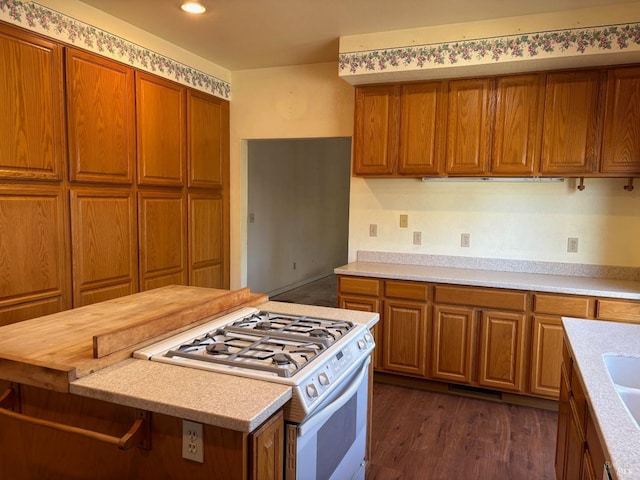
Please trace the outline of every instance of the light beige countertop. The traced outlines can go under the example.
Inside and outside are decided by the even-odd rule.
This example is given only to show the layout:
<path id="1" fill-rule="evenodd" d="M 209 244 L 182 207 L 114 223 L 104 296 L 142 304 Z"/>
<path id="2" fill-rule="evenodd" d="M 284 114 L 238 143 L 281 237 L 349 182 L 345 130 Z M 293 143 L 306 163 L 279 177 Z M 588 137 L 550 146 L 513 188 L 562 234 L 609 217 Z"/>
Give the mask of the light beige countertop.
<path id="1" fill-rule="evenodd" d="M 74 381 L 70 384 L 70 393 L 79 395 L 239 431 L 250 433 L 281 408 L 291 399 L 291 387 L 283 384 L 253 379 L 132 358 L 93 373 Z M 366 324 L 370 327 L 378 321 L 379 315 L 375 313 L 350 311 L 333 308 L 277 302 L 268 302 L 255 307 L 280 313 L 315 316 Z"/>
<path id="2" fill-rule="evenodd" d="M 604 444 L 606 458 L 611 461 L 613 473 L 618 480 L 637 480 L 640 476 L 640 429 L 629 414 L 614 387 L 605 365 L 603 354 L 617 354 L 640 357 L 640 325 L 580 319 L 563 318 L 563 324 L 577 371 L 585 387 L 585 394 L 595 414 L 595 420 Z"/>
<path id="3" fill-rule="evenodd" d="M 389 279 L 419 281 L 450 284 L 556 293 L 584 295 L 640 300 L 640 281 L 579 276 L 516 272 L 510 271 L 498 271 L 483 269 L 460 268 L 424 265 L 417 265 L 398 263 L 388 263 L 364 261 L 357 261 L 335 269 L 334 273 L 341 275 L 348 275 Z"/>

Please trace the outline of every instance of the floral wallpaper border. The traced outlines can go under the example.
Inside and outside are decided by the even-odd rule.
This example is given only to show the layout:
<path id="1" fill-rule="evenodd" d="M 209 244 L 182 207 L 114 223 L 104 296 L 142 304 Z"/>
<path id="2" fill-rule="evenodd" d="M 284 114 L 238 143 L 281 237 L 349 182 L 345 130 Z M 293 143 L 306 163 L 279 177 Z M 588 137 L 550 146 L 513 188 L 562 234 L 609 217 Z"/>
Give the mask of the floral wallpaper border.
<path id="1" fill-rule="evenodd" d="M 499 62 L 554 55 L 577 55 L 610 51 L 640 48 L 640 23 L 623 24 L 529 33 L 513 36 L 504 36 L 475 39 L 450 43 L 441 43 L 352 52 L 339 53 L 339 75 L 347 75 L 446 66 L 455 66 L 463 64 Z"/>
<path id="2" fill-rule="evenodd" d="M 0 19 L 64 42 L 128 64 L 132 66 L 228 100 L 231 95 L 231 87 L 229 83 L 193 68 L 108 32 L 65 15 L 35 2 L 16 0 L 0 0 Z"/>

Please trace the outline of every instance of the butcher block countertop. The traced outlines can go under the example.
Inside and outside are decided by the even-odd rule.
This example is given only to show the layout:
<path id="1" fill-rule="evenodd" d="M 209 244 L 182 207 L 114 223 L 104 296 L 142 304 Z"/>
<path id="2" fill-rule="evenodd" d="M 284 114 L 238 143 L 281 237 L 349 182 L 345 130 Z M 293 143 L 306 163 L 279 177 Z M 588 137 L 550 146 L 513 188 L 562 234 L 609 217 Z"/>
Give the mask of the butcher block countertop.
<path id="1" fill-rule="evenodd" d="M 235 291 L 172 285 L 0 327 L 0 378 L 15 382 L 67 393 L 70 382 L 130 357 L 134 350 L 224 313 L 242 306 L 253 306 L 268 300 L 265 295 L 251 293 L 247 288 Z"/>

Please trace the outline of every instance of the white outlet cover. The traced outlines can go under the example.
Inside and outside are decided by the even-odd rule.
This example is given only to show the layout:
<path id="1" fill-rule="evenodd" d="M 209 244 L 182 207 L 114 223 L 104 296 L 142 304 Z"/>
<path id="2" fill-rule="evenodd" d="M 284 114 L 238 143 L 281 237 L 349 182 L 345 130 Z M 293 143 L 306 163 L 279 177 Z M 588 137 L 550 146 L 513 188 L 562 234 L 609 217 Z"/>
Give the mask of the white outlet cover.
<path id="1" fill-rule="evenodd" d="M 182 453 L 182 458 L 201 463 L 205 462 L 204 461 L 203 427 L 203 424 L 189 421 L 187 420 L 183 420 L 183 430 Z"/>

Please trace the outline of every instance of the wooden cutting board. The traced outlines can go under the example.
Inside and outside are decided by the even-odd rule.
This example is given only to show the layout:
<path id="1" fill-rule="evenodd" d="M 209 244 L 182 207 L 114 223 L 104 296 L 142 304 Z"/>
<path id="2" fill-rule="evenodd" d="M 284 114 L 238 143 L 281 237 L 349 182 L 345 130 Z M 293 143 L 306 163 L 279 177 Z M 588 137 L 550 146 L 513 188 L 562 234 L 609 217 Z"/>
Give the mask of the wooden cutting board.
<path id="1" fill-rule="evenodd" d="M 172 285 L 0 327 L 0 377 L 7 380 L 65 392 L 69 391 L 69 382 L 100 369 L 130 357 L 134 350 L 243 306 L 256 306 L 268 300 L 267 295 L 251 293 L 248 288 L 233 291 L 176 285 Z"/>

